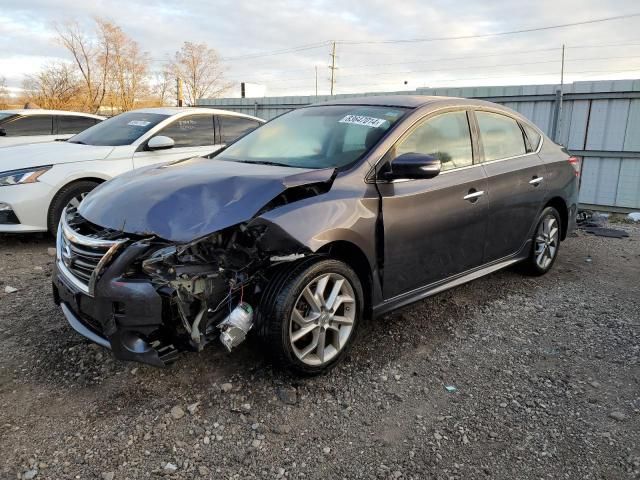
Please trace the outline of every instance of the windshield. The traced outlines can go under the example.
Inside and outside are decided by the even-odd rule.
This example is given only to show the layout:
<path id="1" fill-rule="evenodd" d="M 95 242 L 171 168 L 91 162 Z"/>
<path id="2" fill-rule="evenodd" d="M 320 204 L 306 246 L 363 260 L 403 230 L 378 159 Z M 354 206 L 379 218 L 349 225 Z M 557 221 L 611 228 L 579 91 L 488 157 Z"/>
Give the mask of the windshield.
<path id="1" fill-rule="evenodd" d="M 155 126 L 168 117 L 168 115 L 152 113 L 134 112 L 125 112 L 95 125 L 74 136 L 67 141 L 70 143 L 75 143 L 98 146 L 113 146 L 130 145 Z"/>
<path id="2" fill-rule="evenodd" d="M 347 105 L 321 106 L 298 109 L 281 116 L 260 127 L 230 146 L 215 158 L 217 159 L 250 163 L 263 163 L 305 168 L 333 168 L 349 165 L 364 156 L 377 142 L 406 112 L 405 108 Z"/>

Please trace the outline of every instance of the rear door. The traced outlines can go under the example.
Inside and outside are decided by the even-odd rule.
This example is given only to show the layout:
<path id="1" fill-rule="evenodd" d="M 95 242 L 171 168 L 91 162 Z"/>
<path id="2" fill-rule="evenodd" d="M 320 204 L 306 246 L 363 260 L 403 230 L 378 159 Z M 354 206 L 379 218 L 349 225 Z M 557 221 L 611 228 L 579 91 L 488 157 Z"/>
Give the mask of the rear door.
<path id="1" fill-rule="evenodd" d="M 22 144 L 54 141 L 56 137 L 54 134 L 54 117 L 50 115 L 31 115 L 27 116 L 22 116 L 4 123 L 1 127 L 3 131 L 2 140 L 2 146 L 17 145 Z"/>
<path id="2" fill-rule="evenodd" d="M 474 162 L 473 147 L 467 112 L 463 109 L 434 115 L 422 121 L 394 146 L 383 161 L 390 161 L 404 153 L 413 152 L 437 156 L 442 162 L 442 172 L 433 179 L 409 180 L 378 184 L 382 199 L 382 213 L 384 228 L 384 276 L 383 293 L 386 300 L 404 293 L 445 279 L 478 266 L 482 263 L 487 217 L 487 200 L 484 194 L 487 188 L 487 180 L 482 166 Z"/>
<path id="3" fill-rule="evenodd" d="M 538 213 L 545 198 L 545 166 L 536 153 L 537 145 L 533 146 L 529 143 L 519 122 L 511 116 L 491 111 L 476 110 L 475 112 L 482 154 L 482 164 L 488 178 L 488 192 L 489 210 L 484 263 L 507 257 L 520 251 L 530 236 Z"/>
<path id="4" fill-rule="evenodd" d="M 200 156 L 205 156 L 221 148 L 215 132 L 215 117 L 211 114 L 195 114 L 178 118 L 152 136 L 166 136 L 174 139 L 175 145 L 172 149 L 150 151 L 147 147 L 147 142 L 140 146 L 134 155 L 134 169 L 148 165 L 165 162 L 174 161 Z"/>

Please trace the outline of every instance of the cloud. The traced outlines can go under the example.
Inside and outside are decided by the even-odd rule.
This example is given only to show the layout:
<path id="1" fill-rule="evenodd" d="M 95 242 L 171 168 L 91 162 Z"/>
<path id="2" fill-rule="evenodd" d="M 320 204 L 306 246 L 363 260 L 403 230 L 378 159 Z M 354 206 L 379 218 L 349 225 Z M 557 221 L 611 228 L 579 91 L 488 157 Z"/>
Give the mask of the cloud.
<path id="1" fill-rule="evenodd" d="M 33 72 L 49 59 L 65 58 L 65 53 L 55 41 L 54 22 L 75 19 L 89 25 L 93 16 L 105 16 L 116 22 L 150 54 L 157 68 L 178 49 L 183 41 L 205 42 L 218 50 L 222 57 L 234 57 L 335 40 L 371 41 L 468 35 L 571 22 L 640 11 L 635 0 L 608 2 L 597 0 L 538 1 L 420 0 L 340 0 L 255 0 L 251 1 L 219 0 L 213 2 L 204 0 L 143 2 L 139 0 L 115 0 L 81 3 L 74 0 L 4 0 L 0 20 L 0 35 L 3 39 L 0 70 L 13 86 L 19 85 L 24 75 Z M 559 70 L 559 50 L 540 50 L 558 48 L 564 43 L 572 47 L 618 43 L 640 43 L 637 33 L 640 17 L 619 21 L 517 35 L 464 40 L 378 45 L 338 45 L 337 92 L 412 89 L 423 86 L 556 82 Z M 227 76 L 233 82 L 245 81 L 265 84 L 270 95 L 314 93 L 316 65 L 321 94 L 328 91 L 329 46 L 301 51 L 226 62 Z M 639 76 L 640 59 L 609 57 L 632 56 L 640 52 L 640 46 L 573 48 L 567 50 L 567 79 L 603 76 Z"/>

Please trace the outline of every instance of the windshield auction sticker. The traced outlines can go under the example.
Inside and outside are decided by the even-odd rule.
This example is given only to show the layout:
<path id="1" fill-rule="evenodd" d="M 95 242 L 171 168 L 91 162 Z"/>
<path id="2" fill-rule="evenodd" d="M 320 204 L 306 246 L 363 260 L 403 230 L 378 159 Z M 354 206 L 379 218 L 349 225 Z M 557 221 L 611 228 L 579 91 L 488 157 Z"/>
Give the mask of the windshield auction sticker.
<path id="1" fill-rule="evenodd" d="M 357 115 L 347 115 L 338 122 L 343 123 L 354 124 L 368 127 L 373 128 L 377 128 L 383 125 L 388 120 L 373 117 Z"/>
<path id="2" fill-rule="evenodd" d="M 152 122 L 146 121 L 135 120 L 128 122 L 129 127 L 130 126 L 145 127 L 149 125 Z"/>

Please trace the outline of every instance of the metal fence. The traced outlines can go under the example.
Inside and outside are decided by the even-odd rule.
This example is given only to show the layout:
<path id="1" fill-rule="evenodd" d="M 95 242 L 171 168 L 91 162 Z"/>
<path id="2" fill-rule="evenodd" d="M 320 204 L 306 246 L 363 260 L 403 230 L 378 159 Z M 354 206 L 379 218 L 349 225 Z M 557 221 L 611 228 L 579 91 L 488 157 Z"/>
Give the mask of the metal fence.
<path id="1" fill-rule="evenodd" d="M 534 122 L 549 136 L 567 147 L 573 154 L 583 157 L 580 201 L 583 207 L 617 211 L 640 210 L 640 80 L 619 80 L 611 81 L 577 82 L 564 86 L 562 96 L 558 85 L 541 85 L 418 89 L 414 91 L 386 92 L 329 96 L 301 96 L 249 98 L 200 99 L 198 105 L 230 110 L 257 116 L 268 120 L 287 111 L 313 103 L 339 98 L 346 98 L 359 96 L 409 94 L 464 97 L 482 99 L 502 104 L 519 112 Z"/>

